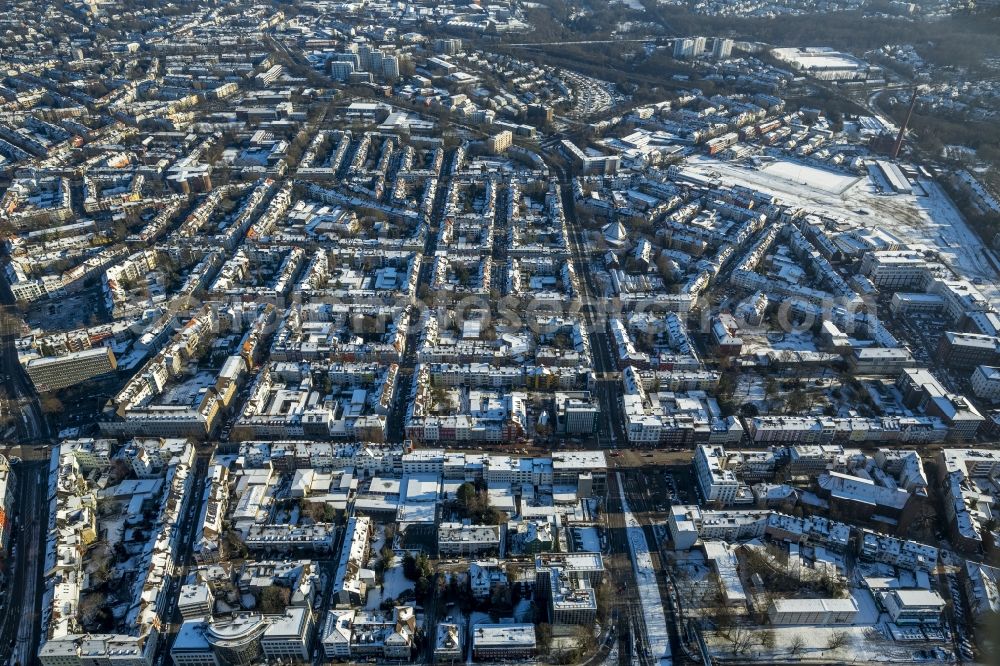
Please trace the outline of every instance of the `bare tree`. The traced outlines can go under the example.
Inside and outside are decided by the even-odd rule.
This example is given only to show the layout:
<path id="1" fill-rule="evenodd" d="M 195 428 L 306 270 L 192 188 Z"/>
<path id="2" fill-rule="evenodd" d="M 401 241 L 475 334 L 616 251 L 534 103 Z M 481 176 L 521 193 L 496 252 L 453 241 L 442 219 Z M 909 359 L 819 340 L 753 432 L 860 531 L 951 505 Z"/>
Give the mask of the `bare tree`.
<path id="1" fill-rule="evenodd" d="M 848 632 L 841 630 L 832 633 L 829 637 L 827 643 L 827 650 L 836 650 L 846 645 L 849 640 Z"/>
<path id="2" fill-rule="evenodd" d="M 789 644 L 789 651 L 791 655 L 796 656 L 802 653 L 806 644 L 804 638 L 799 634 L 795 634 L 792 638 Z"/>
<path id="3" fill-rule="evenodd" d="M 740 624 L 730 631 L 727 637 L 730 642 L 734 654 L 746 654 L 756 641 L 754 633 L 750 631 Z"/>
<path id="4" fill-rule="evenodd" d="M 597 641 L 593 631 L 593 627 L 589 626 L 579 626 L 574 633 L 574 637 L 576 641 L 578 654 L 581 658 L 590 655 L 595 654 L 597 650 Z"/>

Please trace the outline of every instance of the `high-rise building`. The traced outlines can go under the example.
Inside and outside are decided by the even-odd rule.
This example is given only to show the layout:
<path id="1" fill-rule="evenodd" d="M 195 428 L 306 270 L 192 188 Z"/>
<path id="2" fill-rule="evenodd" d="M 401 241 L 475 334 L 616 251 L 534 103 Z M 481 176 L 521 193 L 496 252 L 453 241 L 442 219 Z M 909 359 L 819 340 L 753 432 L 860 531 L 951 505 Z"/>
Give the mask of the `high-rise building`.
<path id="1" fill-rule="evenodd" d="M 707 41 L 705 37 L 693 37 L 691 38 L 679 38 L 674 40 L 674 47 L 673 54 L 675 58 L 682 59 L 698 57 L 704 53 Z"/>
<path id="2" fill-rule="evenodd" d="M 92 378 L 112 372 L 117 366 L 113 351 L 108 347 L 98 347 L 64 355 L 32 359 L 26 366 L 27 373 L 39 391 L 52 391 L 75 385 Z"/>
<path id="3" fill-rule="evenodd" d="M 387 55 L 382 57 L 382 73 L 385 78 L 390 80 L 399 78 L 400 73 L 398 56 L 394 55 Z"/>
<path id="4" fill-rule="evenodd" d="M 733 45 L 733 39 L 715 37 L 713 41 L 712 56 L 717 59 L 725 59 L 731 56 Z"/>
<path id="5" fill-rule="evenodd" d="M 491 153 L 496 154 L 504 153 L 512 144 L 512 133 L 508 130 L 503 130 L 488 139 L 489 148 Z"/>
<path id="6" fill-rule="evenodd" d="M 371 48 L 368 44 L 362 44 L 357 47 L 358 63 L 358 71 L 371 71 L 371 61 L 373 52 Z"/>
<path id="7" fill-rule="evenodd" d="M 461 39 L 436 39 L 434 42 L 434 48 L 436 53 L 447 55 L 453 55 L 462 51 L 463 47 Z"/>
<path id="8" fill-rule="evenodd" d="M 363 68 L 364 70 L 380 76 L 383 71 L 383 67 L 382 62 L 384 55 L 381 51 L 368 49 L 366 62 Z"/>
<path id="9" fill-rule="evenodd" d="M 335 80 L 343 82 L 347 81 L 356 70 L 354 62 L 335 60 L 331 64 L 331 77 Z"/>

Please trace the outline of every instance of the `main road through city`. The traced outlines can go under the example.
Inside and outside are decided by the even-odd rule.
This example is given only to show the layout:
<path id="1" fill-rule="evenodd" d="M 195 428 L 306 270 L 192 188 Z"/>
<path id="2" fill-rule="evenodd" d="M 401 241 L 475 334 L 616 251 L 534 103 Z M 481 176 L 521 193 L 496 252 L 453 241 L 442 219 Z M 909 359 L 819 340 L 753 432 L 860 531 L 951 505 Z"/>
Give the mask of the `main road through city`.
<path id="1" fill-rule="evenodd" d="M 617 602 L 614 608 L 618 611 L 619 662 L 621 666 L 638 664 L 645 666 L 669 661 L 672 653 L 674 664 L 686 661 L 686 652 L 679 649 L 681 640 L 676 607 L 672 602 L 651 526 L 634 517 L 627 508 L 632 503 L 644 508 L 649 498 L 641 495 L 633 483 L 609 472 L 606 514 L 609 533 L 609 570 Z M 576 214 L 571 180 L 563 166 L 550 159 L 546 162 L 558 177 L 573 260 L 582 278 L 580 286 L 580 313 L 588 327 L 593 355 L 595 376 L 594 391 L 601 403 L 601 416 L 598 437 L 599 445 L 608 448 L 628 447 L 620 396 L 622 389 L 621 376 L 611 350 L 607 321 L 610 311 L 608 297 L 597 290 L 591 268 L 591 261 Z M 630 536 L 645 534 L 647 550 L 658 582 L 651 589 L 660 593 L 651 595 L 647 584 L 644 596 L 640 595 Z M 651 642 L 646 621 L 653 613 L 664 619 L 668 633 L 666 645 L 661 633 Z M 634 523 L 629 530 L 628 519 Z"/>
<path id="2" fill-rule="evenodd" d="M 25 458 L 25 462 L 13 466 L 17 497 L 11 542 L 0 612 L 0 664 L 23 666 L 33 663 L 40 639 L 43 589 L 43 567 L 48 528 L 48 477 L 47 444 L 51 443 L 51 434 L 32 384 L 19 363 L 15 343 L 19 333 L 19 318 L 14 308 L 15 300 L 0 266 L 0 374 L 3 378 L 8 408 L 19 412 L 15 417 L 17 447 L 5 447 L 4 452 Z"/>
<path id="3" fill-rule="evenodd" d="M 6 592 L 3 598 L 5 604 L 0 617 L 0 663 L 26 666 L 33 663 L 40 637 L 43 569 L 47 528 L 48 482 L 48 465 L 42 461 L 21 464 L 16 469 L 18 499 L 16 517 L 15 534 L 12 540 L 12 555 L 8 561 Z"/>

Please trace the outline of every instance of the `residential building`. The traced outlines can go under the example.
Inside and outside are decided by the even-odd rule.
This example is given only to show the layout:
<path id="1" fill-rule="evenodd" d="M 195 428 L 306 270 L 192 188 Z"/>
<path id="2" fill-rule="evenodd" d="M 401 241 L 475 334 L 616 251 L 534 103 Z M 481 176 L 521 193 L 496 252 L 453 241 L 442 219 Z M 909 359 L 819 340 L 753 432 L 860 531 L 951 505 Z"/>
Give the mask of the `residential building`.
<path id="1" fill-rule="evenodd" d="M 460 630 L 459 625 L 447 622 L 441 622 L 437 624 L 436 629 L 433 658 L 435 664 L 452 664 L 461 663 L 465 661 L 463 637 L 464 632 Z"/>
<path id="2" fill-rule="evenodd" d="M 495 154 L 502 154 L 508 150 L 513 144 L 513 133 L 509 130 L 503 130 L 492 136 L 487 140 L 489 152 Z"/>

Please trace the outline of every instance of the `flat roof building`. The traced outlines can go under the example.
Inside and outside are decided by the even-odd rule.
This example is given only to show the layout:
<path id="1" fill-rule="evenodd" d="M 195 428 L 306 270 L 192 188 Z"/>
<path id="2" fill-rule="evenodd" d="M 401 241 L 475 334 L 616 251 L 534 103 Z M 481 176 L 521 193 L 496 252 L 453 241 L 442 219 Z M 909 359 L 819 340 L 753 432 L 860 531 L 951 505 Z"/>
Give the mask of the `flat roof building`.
<path id="1" fill-rule="evenodd" d="M 108 347 L 100 347 L 74 352 L 60 356 L 45 357 L 32 359 L 27 363 L 26 370 L 33 383 L 40 392 L 57 390 L 78 384 L 93 378 L 113 372 L 117 366 L 113 351 Z"/>
<path id="2" fill-rule="evenodd" d="M 899 589 L 881 593 L 881 603 L 894 623 L 902 625 L 936 625 L 940 623 L 942 613 L 945 603 L 941 596 L 935 591 L 919 589 Z"/>
<path id="3" fill-rule="evenodd" d="M 473 658 L 478 661 L 509 660 L 527 659 L 533 657 L 536 651 L 535 628 L 533 624 L 476 624 L 471 631 L 472 636 Z"/>
<path id="4" fill-rule="evenodd" d="M 858 606 L 852 597 L 845 599 L 775 599 L 769 606 L 768 613 L 771 623 L 777 625 L 809 625 L 852 624 L 856 619 L 858 612 Z"/>
<path id="5" fill-rule="evenodd" d="M 468 525 L 460 523 L 441 523 L 438 528 L 438 547 L 439 555 L 472 555 L 501 554 L 501 525 Z"/>

